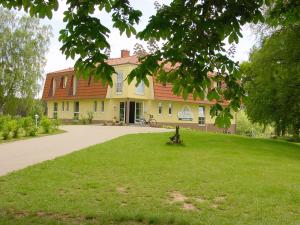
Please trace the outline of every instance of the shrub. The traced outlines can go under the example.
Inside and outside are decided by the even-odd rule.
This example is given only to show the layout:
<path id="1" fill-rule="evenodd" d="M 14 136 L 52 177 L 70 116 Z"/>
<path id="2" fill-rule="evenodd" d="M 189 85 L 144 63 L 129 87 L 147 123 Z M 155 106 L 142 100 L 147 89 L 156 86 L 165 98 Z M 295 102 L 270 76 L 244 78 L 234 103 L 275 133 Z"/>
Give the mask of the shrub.
<path id="1" fill-rule="evenodd" d="M 25 117 L 21 119 L 22 121 L 22 127 L 25 131 L 25 135 L 28 136 L 35 136 L 37 132 L 37 129 L 34 121 L 33 118 L 29 117 Z"/>
<path id="2" fill-rule="evenodd" d="M 88 124 L 88 118 L 82 115 L 81 118 L 81 123 L 85 125 Z"/>
<path id="3" fill-rule="evenodd" d="M 92 124 L 92 121 L 94 117 L 94 113 L 92 112 L 88 112 L 88 123 L 91 124 Z"/>
<path id="4" fill-rule="evenodd" d="M 58 130 L 59 124 L 60 124 L 58 119 L 52 119 L 52 120 L 46 117 L 43 117 L 40 123 L 41 127 L 42 126 L 44 133 L 51 133 L 57 130 Z"/>
<path id="5" fill-rule="evenodd" d="M 270 136 L 272 135 L 273 129 L 271 126 L 266 126 L 260 125 L 256 123 L 252 123 L 248 118 L 245 112 L 244 111 L 240 111 L 237 113 L 236 128 L 236 133 L 242 135 L 253 137 Z"/>
<path id="6" fill-rule="evenodd" d="M 41 127 L 43 128 L 43 132 L 46 133 L 50 133 L 51 131 L 51 123 L 50 119 L 46 117 L 42 117 L 41 121 L 40 122 Z"/>

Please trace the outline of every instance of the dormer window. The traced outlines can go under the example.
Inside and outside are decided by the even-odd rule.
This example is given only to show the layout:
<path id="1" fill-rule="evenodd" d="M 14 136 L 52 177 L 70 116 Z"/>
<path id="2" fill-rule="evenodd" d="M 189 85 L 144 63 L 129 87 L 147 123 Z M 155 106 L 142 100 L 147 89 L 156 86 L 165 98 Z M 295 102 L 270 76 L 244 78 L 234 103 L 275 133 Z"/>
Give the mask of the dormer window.
<path id="1" fill-rule="evenodd" d="M 56 87 L 56 82 L 55 78 L 52 78 L 51 83 L 51 87 L 50 91 L 49 96 L 54 96 L 55 95 Z"/>
<path id="2" fill-rule="evenodd" d="M 77 77 L 75 76 L 73 76 L 73 95 L 76 95 L 78 83 Z"/>
<path id="3" fill-rule="evenodd" d="M 117 73 L 117 77 L 116 88 L 116 93 L 118 94 L 122 94 L 123 86 L 123 74 L 121 73 Z"/>
<path id="4" fill-rule="evenodd" d="M 67 84 L 68 77 L 66 76 L 64 76 L 63 83 L 63 88 L 66 88 Z"/>

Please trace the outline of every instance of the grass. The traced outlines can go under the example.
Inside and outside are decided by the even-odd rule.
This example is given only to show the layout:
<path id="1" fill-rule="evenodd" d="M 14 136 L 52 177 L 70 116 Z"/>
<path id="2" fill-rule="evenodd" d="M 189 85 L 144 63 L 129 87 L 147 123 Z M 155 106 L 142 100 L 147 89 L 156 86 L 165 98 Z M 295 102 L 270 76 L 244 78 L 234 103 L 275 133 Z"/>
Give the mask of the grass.
<path id="1" fill-rule="evenodd" d="M 0 144 L 5 143 L 12 142 L 16 141 L 29 139 L 34 138 L 46 136 L 58 134 L 64 133 L 66 131 L 62 130 L 58 129 L 59 130 L 56 130 L 50 133 L 43 133 L 39 132 L 35 135 L 37 136 L 21 136 L 17 138 L 7 139 L 8 140 L 0 139 Z"/>
<path id="2" fill-rule="evenodd" d="M 252 224 L 268 224 L 272 225 L 287 224 L 300 224 L 300 146 L 292 143 L 262 139 L 254 139 L 229 135 L 220 135 L 188 131 L 183 131 L 182 135 L 185 146 L 171 146 L 164 144 L 171 134 L 149 134 L 127 135 L 102 144 L 96 145 L 75 153 L 36 165 L 0 178 L 0 224 L 108 224 L 126 225 L 163 224 L 239 224 L 243 225 Z M 192 209 L 183 209 L 183 206 L 192 206 Z"/>

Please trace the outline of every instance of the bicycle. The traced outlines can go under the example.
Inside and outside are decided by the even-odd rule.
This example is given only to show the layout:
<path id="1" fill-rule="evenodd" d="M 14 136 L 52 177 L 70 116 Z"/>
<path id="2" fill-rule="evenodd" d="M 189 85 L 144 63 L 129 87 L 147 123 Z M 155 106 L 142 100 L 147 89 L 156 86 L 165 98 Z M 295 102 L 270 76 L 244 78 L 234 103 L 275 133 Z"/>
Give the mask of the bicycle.
<path id="1" fill-rule="evenodd" d="M 149 114 L 149 120 L 147 120 L 144 118 L 142 118 L 140 122 L 142 123 L 140 124 L 144 126 L 149 125 L 151 127 L 156 127 L 157 123 L 157 122 L 153 117 L 153 115 Z"/>

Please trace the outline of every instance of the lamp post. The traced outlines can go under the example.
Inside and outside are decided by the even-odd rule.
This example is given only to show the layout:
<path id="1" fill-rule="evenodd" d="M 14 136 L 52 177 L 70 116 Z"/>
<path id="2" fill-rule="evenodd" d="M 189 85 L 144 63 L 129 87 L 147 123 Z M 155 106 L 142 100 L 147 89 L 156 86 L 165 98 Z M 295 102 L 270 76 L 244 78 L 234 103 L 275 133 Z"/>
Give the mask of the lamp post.
<path id="1" fill-rule="evenodd" d="M 35 114 L 35 118 L 36 128 L 38 127 L 38 123 L 39 115 L 37 114 Z"/>

